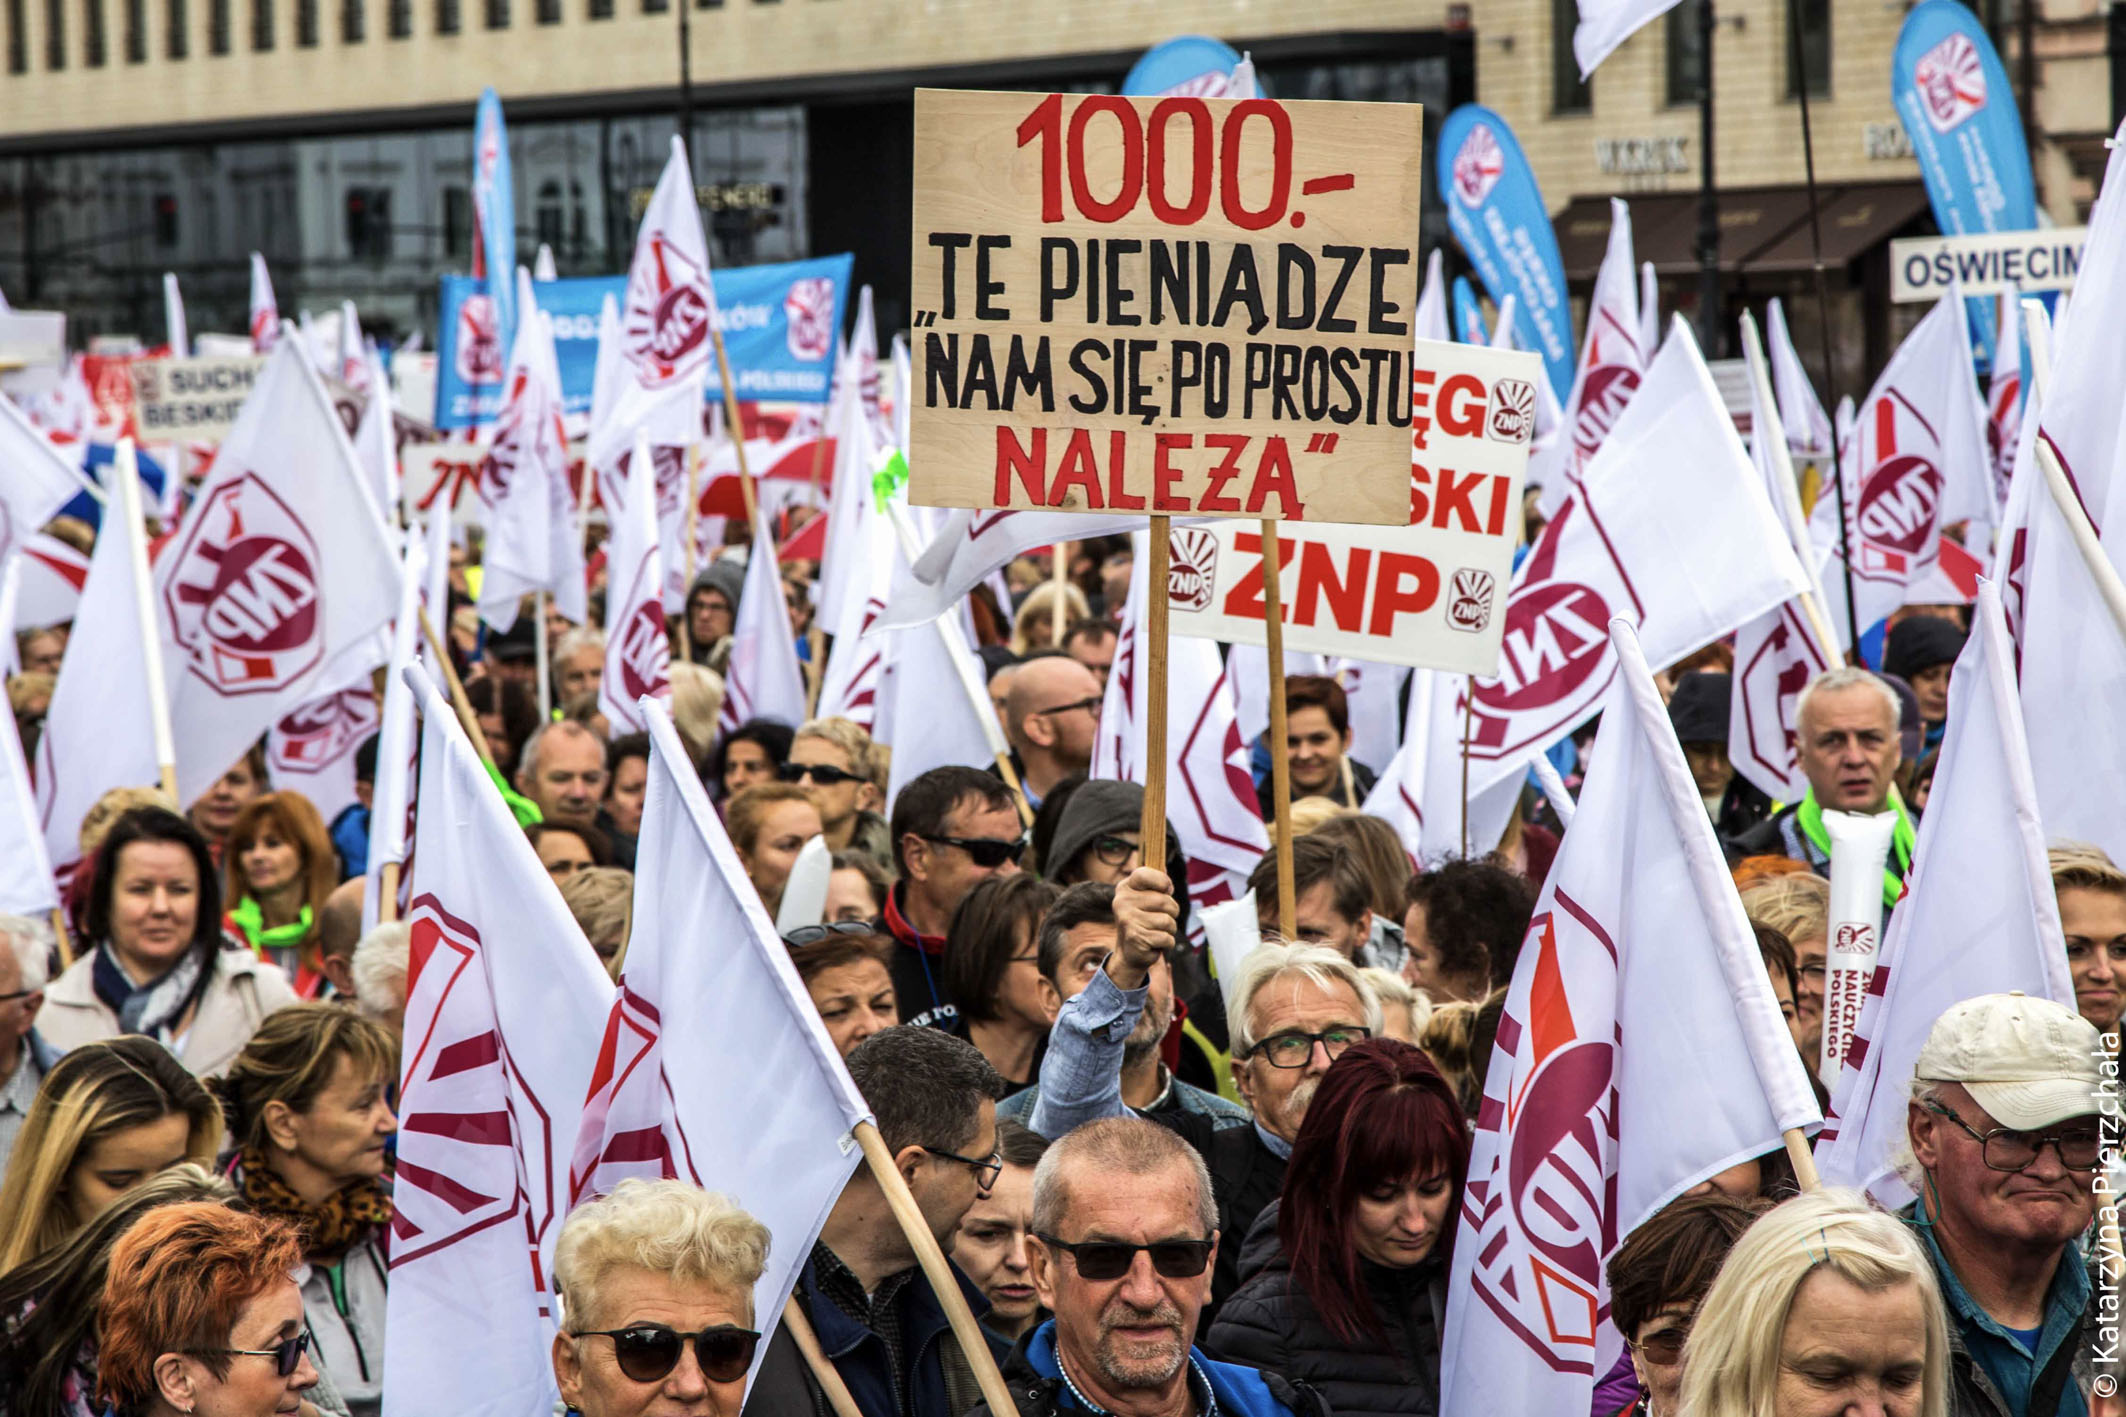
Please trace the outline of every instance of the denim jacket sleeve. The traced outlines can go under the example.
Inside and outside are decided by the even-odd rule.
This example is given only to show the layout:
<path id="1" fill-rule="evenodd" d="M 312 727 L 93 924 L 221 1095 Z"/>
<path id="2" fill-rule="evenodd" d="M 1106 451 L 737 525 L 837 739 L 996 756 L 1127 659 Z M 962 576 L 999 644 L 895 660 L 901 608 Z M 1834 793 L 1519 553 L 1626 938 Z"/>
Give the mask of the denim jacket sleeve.
<path id="1" fill-rule="evenodd" d="M 1040 1076 L 1040 1098 L 1028 1122 L 1032 1130 L 1053 1141 L 1086 1122 L 1128 1113 L 1121 1095 L 1120 1075 L 1124 1046 L 1145 1006 L 1149 987 L 1121 990 L 1103 969 L 1095 973 L 1087 987 L 1063 1005 L 1052 1029 Z"/>

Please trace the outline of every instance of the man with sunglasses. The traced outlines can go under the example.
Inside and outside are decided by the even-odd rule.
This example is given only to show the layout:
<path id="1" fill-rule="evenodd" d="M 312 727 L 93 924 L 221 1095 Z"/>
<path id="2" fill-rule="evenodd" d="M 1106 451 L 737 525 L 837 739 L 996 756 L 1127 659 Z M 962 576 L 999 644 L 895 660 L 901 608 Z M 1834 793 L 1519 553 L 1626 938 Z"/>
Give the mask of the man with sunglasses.
<path id="1" fill-rule="evenodd" d="M 868 1167 L 858 1167 L 829 1213 L 793 1295 L 865 1417 L 946 1417 L 967 1411 L 979 1398 L 979 1389 L 911 1244 Z M 994 1107 L 1003 1082 L 974 1046 L 938 1030 L 901 1025 L 873 1034 L 849 1053 L 845 1064 L 926 1224 L 946 1251 L 963 1217 L 1000 1175 Z M 827 1410 L 788 1331 L 778 1327 L 746 1407 L 747 1417 L 810 1417 Z M 954 1269 L 955 1278 L 977 1319 L 990 1308 L 980 1289 Z"/>
<path id="2" fill-rule="evenodd" d="M 1934 1265 L 1950 1316 L 1952 1417 L 2081 1417 L 2092 1374 L 2094 1291 L 2078 1239 L 2091 1223 L 2104 1138 L 2098 1113 L 2100 1034 L 2072 1010 L 2044 999 L 2014 993 L 1982 996 L 1953 1006 L 1936 1021 L 1917 1059 L 1907 1123 L 1919 1199 L 1904 1211 Z"/>
<path id="3" fill-rule="evenodd" d="M 1056 1316 L 1021 1339 L 1003 1369 L 1020 1417 L 1052 1417 L 1072 1413 L 1125 1414 L 1134 1417 L 1327 1417 L 1320 1396 L 1270 1373 L 1207 1358 L 1191 1342 L 1210 1292 L 1211 1262 L 1221 1240 L 1209 1174 L 1200 1155 L 1169 1130 L 1137 1117 L 1114 1117 L 1086 1124 L 1050 1148 L 1035 1171 L 1030 1274 L 1039 1300 Z"/>
<path id="4" fill-rule="evenodd" d="M 864 851 L 886 866 L 892 859 L 890 831 L 878 811 L 884 800 L 876 764 L 877 752 L 869 735 L 846 717 L 810 720 L 796 731 L 789 756 L 778 771 L 783 781 L 803 787 L 820 813 L 824 836 L 831 852 Z"/>
<path id="5" fill-rule="evenodd" d="M 1030 806 L 1038 810 L 1041 800 L 1065 777 L 1089 770 L 1104 692 L 1101 682 L 1085 665 L 1063 653 L 1048 653 L 1025 660 L 1009 683 L 1003 726 L 1019 763 L 1021 784 Z"/>
<path id="6" fill-rule="evenodd" d="M 956 1002 L 944 986 L 940 967 L 950 923 L 962 899 L 984 878 L 1018 871 L 1025 835 L 1012 796 L 996 776 L 971 767 L 945 766 L 925 772 L 904 785 L 893 803 L 891 825 L 895 865 L 901 878 L 890 893 L 878 926 L 898 942 L 889 969 L 904 1022 L 958 1032 L 961 1027 Z"/>

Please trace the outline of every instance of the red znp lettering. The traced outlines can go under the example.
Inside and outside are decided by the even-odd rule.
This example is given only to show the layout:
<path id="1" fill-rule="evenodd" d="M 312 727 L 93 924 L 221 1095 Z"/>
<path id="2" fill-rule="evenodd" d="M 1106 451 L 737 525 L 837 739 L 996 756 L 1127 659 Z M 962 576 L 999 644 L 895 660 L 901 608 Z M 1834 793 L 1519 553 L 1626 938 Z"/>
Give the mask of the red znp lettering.
<path id="1" fill-rule="evenodd" d="M 1235 553 L 1243 558 L 1245 569 L 1226 595 L 1223 606 L 1223 613 L 1230 616 L 1248 618 L 1260 621 L 1267 619 L 1264 598 L 1264 568 L 1262 556 L 1262 539 L 1259 533 L 1242 532 L 1235 535 Z"/>
<path id="2" fill-rule="evenodd" d="M 1335 552 L 1319 542 L 1300 541 L 1298 586 L 1292 610 L 1294 624 L 1310 627 L 1316 624 L 1321 601 L 1326 597 L 1337 630 L 1358 633 L 1364 621 L 1364 602 L 1372 558 L 1371 549 L 1353 548 L 1347 575 L 1338 579 Z"/>
<path id="3" fill-rule="evenodd" d="M 1422 613 L 1436 602 L 1440 587 L 1439 571 L 1429 559 L 1407 553 L 1382 552 L 1373 611 L 1368 630 L 1374 636 L 1387 637 L 1393 635 L 1396 615 L 1403 612 Z"/>

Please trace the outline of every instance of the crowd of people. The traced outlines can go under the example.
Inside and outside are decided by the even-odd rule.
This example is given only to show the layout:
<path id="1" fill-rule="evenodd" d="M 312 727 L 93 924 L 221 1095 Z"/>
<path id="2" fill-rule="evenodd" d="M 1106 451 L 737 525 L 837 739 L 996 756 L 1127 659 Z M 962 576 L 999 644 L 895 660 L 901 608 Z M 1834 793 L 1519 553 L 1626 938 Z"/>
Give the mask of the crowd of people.
<path id="1" fill-rule="evenodd" d="M 1017 784 L 983 764 L 933 768 L 889 795 L 889 751 L 848 718 L 719 727 L 723 665 L 746 584 L 740 545 L 694 577 L 672 678 L 674 723 L 771 920 L 810 841 L 830 853 L 825 905 L 782 942 L 989 1350 L 967 1352 L 878 1175 L 859 1168 L 827 1217 L 792 1297 L 807 1333 L 753 1303 L 773 1237 L 733 1201 L 673 1182 L 629 1182 L 567 1215 L 552 1267 L 561 1316 L 551 1362 L 562 1400 L 585 1417 L 675 1412 L 804 1417 L 835 1410 L 820 1360 L 863 1417 L 953 1417 L 988 1408 L 978 1369 L 993 1360 L 1020 1414 L 1436 1414 L 1450 1273 L 1485 1074 L 1537 895 L 1564 828 L 1533 789 L 1497 849 L 1417 863 L 1389 823 L 1360 810 L 1381 765 L 1354 758 L 1350 703 L 1335 676 L 1290 676 L 1286 743 L 1259 745 L 1263 815 L 1273 814 L 1268 755 L 1285 753 L 1295 802 L 1288 863 L 1272 848 L 1250 876 L 1259 941 L 1224 978 L 1213 970 L 1175 834 L 1147 861 L 1140 784 L 1088 778 L 1132 552 L 1122 539 L 1078 543 L 1063 595 L 1037 562 L 978 592 L 981 653 Z M 395 1108 L 411 939 L 403 923 L 361 928 L 375 742 L 356 753 L 357 801 L 329 819 L 250 751 L 191 804 L 143 787 L 112 793 L 89 814 L 59 920 L 0 920 L 0 1417 L 380 1412 L 393 1228 Z M 1783 1150 L 1716 1173 L 1625 1236 L 1607 1261 L 1611 1317 L 1625 1349 L 1598 1385 L 1589 1417 L 2097 1416 L 2107 1405 L 2096 1255 L 2099 1084 L 2126 1004 L 2126 872 L 2095 848 L 2061 842 L 2051 859 L 2076 1007 L 2010 994 L 1966 1000 L 1936 1020 L 1913 1078 L 1901 1167 L 1920 1199 L 1893 1215 L 1846 1191 L 1803 1191 Z M 1718 645 L 1661 675 L 1673 727 L 1728 861 L 1799 1058 L 1819 1069 L 1830 908 L 1825 810 L 1898 814 L 1883 899 L 1898 904 L 1964 629 L 1955 610 L 1914 609 L 1890 629 L 1885 672 L 1834 668 L 1800 695 L 1796 741 L 1806 794 L 1775 805 L 1728 763 L 1729 662 Z M 448 643 L 503 794 L 603 966 L 625 970 L 650 741 L 610 731 L 596 704 L 605 647 L 596 623 L 553 636 L 545 720 L 529 629 L 493 636 L 461 607 Z M 62 626 L 22 634 L 11 700 L 28 745 L 67 638 Z M 793 637 L 803 637 L 814 566 L 783 567 Z"/>

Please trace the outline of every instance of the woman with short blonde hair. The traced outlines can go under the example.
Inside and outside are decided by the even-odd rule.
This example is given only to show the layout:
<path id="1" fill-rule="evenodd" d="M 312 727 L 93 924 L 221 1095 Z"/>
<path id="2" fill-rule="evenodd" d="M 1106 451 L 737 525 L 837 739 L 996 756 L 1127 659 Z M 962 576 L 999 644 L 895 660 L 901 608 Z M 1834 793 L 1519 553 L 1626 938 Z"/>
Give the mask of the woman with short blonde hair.
<path id="1" fill-rule="evenodd" d="M 564 1222 L 555 1251 L 554 1276 L 562 1307 L 562 1327 L 551 1352 L 563 1402 L 586 1417 L 608 1417 L 645 1410 L 643 1388 L 675 1385 L 698 1401 L 697 1381 L 704 1383 L 714 1417 L 738 1417 L 759 1337 L 752 1292 L 765 1268 L 770 1240 L 768 1229 L 727 1198 L 675 1180 L 649 1181 L 625 1179 L 607 1197 L 581 1205 Z"/>
<path id="2" fill-rule="evenodd" d="M 562 898 L 610 975 L 617 977 L 631 927 L 633 873 L 616 867 L 592 866 L 575 869 L 559 883 Z"/>
<path id="3" fill-rule="evenodd" d="M 1903 1221 L 1875 1209 L 1856 1191 L 1825 1188 L 1785 1202 L 1753 1225 L 1735 1245 L 1697 1311 L 1685 1348 L 1681 1408 L 1686 1417 L 1782 1417 L 1801 1410 L 1785 1393 L 1789 1384 L 1808 1386 L 1810 1411 L 1844 1410 L 1840 1399 L 1876 1402 L 1914 1417 L 1947 1417 L 1949 1340 L 1944 1305 L 1933 1266 Z"/>

